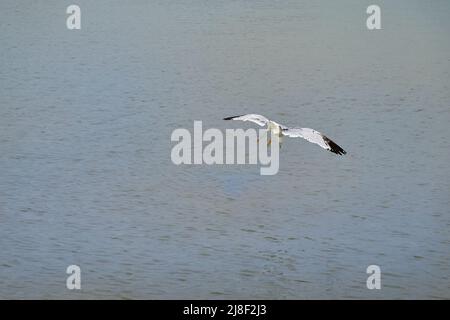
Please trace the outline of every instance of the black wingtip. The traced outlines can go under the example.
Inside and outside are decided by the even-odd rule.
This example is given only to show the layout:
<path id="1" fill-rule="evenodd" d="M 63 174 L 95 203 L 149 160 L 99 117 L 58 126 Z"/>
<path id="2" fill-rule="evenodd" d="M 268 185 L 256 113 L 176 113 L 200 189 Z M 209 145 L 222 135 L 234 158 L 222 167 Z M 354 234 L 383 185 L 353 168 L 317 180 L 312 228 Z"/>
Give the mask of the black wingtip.
<path id="1" fill-rule="evenodd" d="M 342 149 L 338 150 L 332 149 L 330 151 L 338 155 L 345 155 L 346 153 L 346 151 Z"/>
<path id="2" fill-rule="evenodd" d="M 223 118 L 223 120 L 231 120 L 235 118 L 242 116 L 240 115 L 236 115 L 238 116 L 234 116 Z"/>
<path id="3" fill-rule="evenodd" d="M 329 151 L 339 155 L 345 155 L 347 152 L 334 142 L 325 136 L 323 136 L 324 139 L 326 143 L 330 146 L 330 150 Z"/>

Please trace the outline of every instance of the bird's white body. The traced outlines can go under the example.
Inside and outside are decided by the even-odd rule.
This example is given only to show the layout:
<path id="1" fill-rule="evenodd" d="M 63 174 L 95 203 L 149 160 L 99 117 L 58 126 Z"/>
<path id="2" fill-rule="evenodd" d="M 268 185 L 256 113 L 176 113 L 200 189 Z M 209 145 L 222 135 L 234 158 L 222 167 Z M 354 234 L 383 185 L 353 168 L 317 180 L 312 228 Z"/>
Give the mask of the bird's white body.
<path id="1" fill-rule="evenodd" d="M 281 126 L 277 123 L 273 121 L 269 121 L 268 124 L 268 130 L 270 130 L 272 134 L 277 135 L 280 137 L 282 136 L 282 131 Z"/>

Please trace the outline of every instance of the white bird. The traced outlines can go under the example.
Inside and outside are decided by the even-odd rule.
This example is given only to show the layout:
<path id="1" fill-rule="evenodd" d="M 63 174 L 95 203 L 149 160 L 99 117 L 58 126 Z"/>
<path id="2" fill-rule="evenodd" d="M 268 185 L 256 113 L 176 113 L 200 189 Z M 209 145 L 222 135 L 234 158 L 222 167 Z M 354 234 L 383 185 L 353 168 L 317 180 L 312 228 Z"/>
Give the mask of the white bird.
<path id="1" fill-rule="evenodd" d="M 237 116 L 227 117 L 222 120 L 233 120 L 250 121 L 255 123 L 261 126 L 266 126 L 267 124 L 268 129 L 271 133 L 280 137 L 280 143 L 282 136 L 295 137 L 300 137 L 305 139 L 308 141 L 318 145 L 323 148 L 339 155 L 347 154 L 339 145 L 338 145 L 326 136 L 319 132 L 313 129 L 307 128 L 289 128 L 266 118 L 264 116 L 256 114 L 248 114 L 244 115 Z"/>

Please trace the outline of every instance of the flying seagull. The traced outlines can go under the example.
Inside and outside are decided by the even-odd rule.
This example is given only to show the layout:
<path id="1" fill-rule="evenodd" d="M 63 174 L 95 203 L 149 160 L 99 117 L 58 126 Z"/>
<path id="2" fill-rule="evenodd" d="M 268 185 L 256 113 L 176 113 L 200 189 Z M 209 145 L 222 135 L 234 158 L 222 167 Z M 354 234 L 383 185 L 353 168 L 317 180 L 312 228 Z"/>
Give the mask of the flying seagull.
<path id="1" fill-rule="evenodd" d="M 347 154 L 347 153 L 338 145 L 326 136 L 319 132 L 313 129 L 307 128 L 289 128 L 266 118 L 264 116 L 256 114 L 247 114 L 243 115 L 227 117 L 222 120 L 233 120 L 250 121 L 255 123 L 261 126 L 267 126 L 268 131 L 271 131 L 272 134 L 277 135 L 281 138 L 282 136 L 295 137 L 300 137 L 305 139 L 308 141 L 318 145 L 323 148 L 339 155 Z"/>

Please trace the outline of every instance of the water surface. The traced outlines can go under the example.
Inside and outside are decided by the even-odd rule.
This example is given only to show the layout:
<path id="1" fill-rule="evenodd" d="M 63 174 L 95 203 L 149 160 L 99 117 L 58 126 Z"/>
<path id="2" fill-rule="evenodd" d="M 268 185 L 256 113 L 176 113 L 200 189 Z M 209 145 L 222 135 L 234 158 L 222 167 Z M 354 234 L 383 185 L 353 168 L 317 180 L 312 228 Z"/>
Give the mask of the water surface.
<path id="1" fill-rule="evenodd" d="M 0 298 L 83 298 L 148 299 L 171 298 L 266 298 L 270 299 L 339 298 L 450 298 L 449 126 L 450 8 L 449 1 L 377 1 L 382 9 L 382 31 L 368 31 L 365 24 L 368 1 L 219 1 L 77 1 L 82 11 L 82 30 L 66 30 L 66 4 L 59 1 L 35 2 L 5 0 L 0 3 Z M 281 150 L 281 170 L 276 176 L 260 176 L 258 166 L 174 166 L 170 159 L 170 133 L 179 126 L 192 130 L 194 120 L 202 120 L 205 128 L 252 127 L 249 123 L 223 122 L 223 117 L 248 112 L 260 113 L 286 125 L 312 127 L 335 139 L 349 153 L 341 158 L 301 140 L 288 140 Z M 82 291 L 69 291 L 65 286 L 67 265 L 78 264 L 82 270 Z M 367 290 L 365 269 L 373 263 L 382 269 L 382 290 Z"/>

